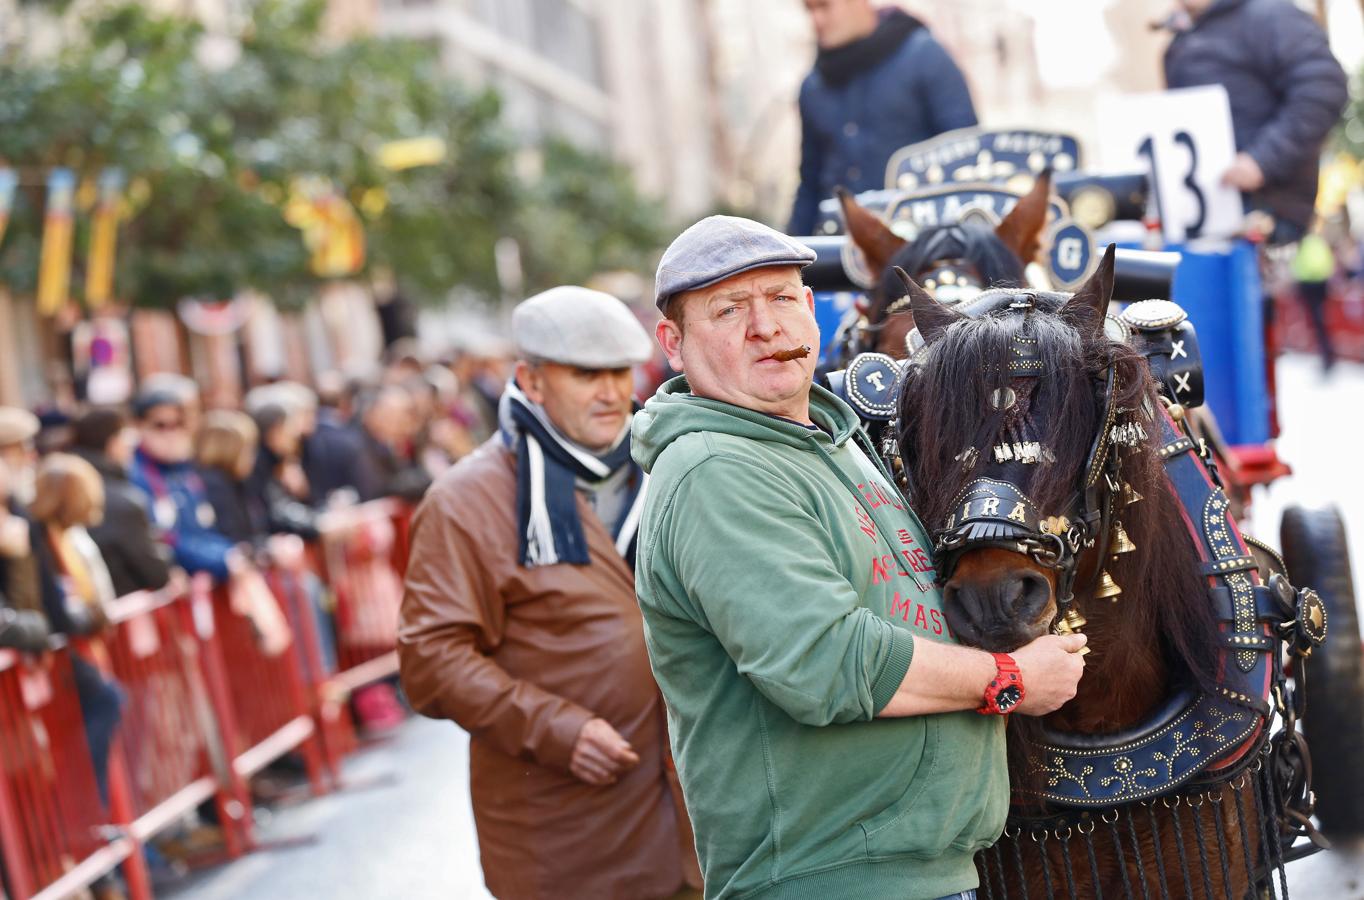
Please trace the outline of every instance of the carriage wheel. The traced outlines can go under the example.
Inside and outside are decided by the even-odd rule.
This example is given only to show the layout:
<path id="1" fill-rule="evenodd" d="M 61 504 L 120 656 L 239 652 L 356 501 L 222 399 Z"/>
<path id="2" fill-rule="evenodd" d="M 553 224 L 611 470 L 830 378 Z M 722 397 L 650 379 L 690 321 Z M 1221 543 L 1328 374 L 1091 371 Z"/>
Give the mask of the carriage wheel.
<path id="1" fill-rule="evenodd" d="M 1336 508 L 1310 509 L 1294 506 L 1286 508 L 1281 525 L 1281 544 L 1290 579 L 1295 586 L 1315 588 L 1327 608 L 1327 641 L 1306 661 L 1304 729 L 1313 758 L 1313 789 L 1317 798 L 1317 814 L 1325 834 L 1339 836 L 1364 836 L 1364 699 L 1364 657 L 1344 525 Z"/>

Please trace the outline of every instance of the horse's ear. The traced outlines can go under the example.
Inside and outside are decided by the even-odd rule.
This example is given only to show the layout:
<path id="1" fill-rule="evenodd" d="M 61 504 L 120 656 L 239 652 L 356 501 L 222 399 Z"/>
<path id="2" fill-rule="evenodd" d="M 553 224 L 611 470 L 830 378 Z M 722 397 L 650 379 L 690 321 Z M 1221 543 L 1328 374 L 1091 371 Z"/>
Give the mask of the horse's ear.
<path id="1" fill-rule="evenodd" d="M 850 238 L 863 252 L 873 277 L 879 279 L 896 253 L 908 242 L 894 233 L 875 213 L 859 205 L 851 193 L 845 187 L 839 186 L 834 189 L 841 205 L 847 231 Z"/>
<path id="2" fill-rule="evenodd" d="M 934 342 L 955 322 L 965 316 L 943 305 L 909 276 L 907 272 L 899 266 L 895 266 L 894 271 L 904 286 L 909 297 L 914 322 L 926 344 Z"/>
<path id="3" fill-rule="evenodd" d="M 1081 286 L 1061 310 L 1062 317 L 1079 330 L 1088 330 L 1096 334 L 1103 330 L 1107 309 L 1112 297 L 1114 283 L 1115 245 L 1110 243 L 1095 271 Z"/>
<path id="4" fill-rule="evenodd" d="M 1041 244 L 1041 235 L 1046 223 L 1049 207 L 1052 175 L 1049 167 L 1039 174 L 1032 189 L 1017 202 L 1014 207 L 995 230 L 995 235 L 1020 258 L 1025 266 L 1034 261 Z"/>

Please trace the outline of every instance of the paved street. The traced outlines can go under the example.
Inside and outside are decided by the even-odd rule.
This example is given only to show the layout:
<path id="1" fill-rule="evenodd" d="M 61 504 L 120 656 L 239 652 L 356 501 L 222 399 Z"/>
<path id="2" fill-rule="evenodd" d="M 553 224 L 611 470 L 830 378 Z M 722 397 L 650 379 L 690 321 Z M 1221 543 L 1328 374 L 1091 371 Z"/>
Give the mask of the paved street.
<path id="1" fill-rule="evenodd" d="M 260 828 L 264 840 L 291 842 L 287 849 L 273 849 L 198 876 L 166 895 L 199 900 L 230 900 L 247 897 L 263 900 L 365 900 L 382 897 L 486 898 L 478 866 L 467 784 L 467 736 L 451 725 L 418 719 L 408 722 L 393 740 L 351 757 L 346 766 L 347 791 L 277 810 Z M 1364 366 L 1343 364 L 1330 379 L 1322 379 L 1313 359 L 1289 356 L 1279 367 L 1284 432 L 1279 451 L 1296 472 L 1256 499 L 1256 531 L 1276 544 L 1280 509 L 1289 502 L 1335 502 L 1345 511 L 1357 572 L 1364 568 L 1364 479 L 1346 474 L 1364 447 Z M 1290 867 L 1293 896 L 1353 900 L 1364 898 L 1364 865 L 1340 854 L 1323 854 Z M 311 837 L 313 842 L 294 845 L 292 841 Z"/>
<path id="2" fill-rule="evenodd" d="M 416 718 L 406 723 L 393 739 L 351 756 L 344 767 L 346 790 L 277 810 L 259 825 L 261 839 L 285 844 L 196 875 L 193 879 L 157 895 L 191 900 L 374 900 L 378 898 L 448 898 L 452 900 L 483 900 L 492 896 L 484 889 L 479 865 L 467 783 L 467 735 L 451 724 Z"/>

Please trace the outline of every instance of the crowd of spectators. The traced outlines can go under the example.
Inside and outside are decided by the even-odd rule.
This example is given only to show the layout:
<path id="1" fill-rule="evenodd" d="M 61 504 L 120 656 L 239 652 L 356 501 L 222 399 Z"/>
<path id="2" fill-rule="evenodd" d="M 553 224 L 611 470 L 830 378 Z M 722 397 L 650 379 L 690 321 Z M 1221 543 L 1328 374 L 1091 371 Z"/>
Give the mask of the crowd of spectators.
<path id="1" fill-rule="evenodd" d="M 206 572 L 235 614 L 248 617 L 264 653 L 283 653 L 292 643 L 290 628 L 262 573 L 267 568 L 291 570 L 302 580 L 317 615 L 325 665 L 335 665 L 327 592 L 306 565 L 305 543 L 318 539 L 345 507 L 385 496 L 417 501 L 435 476 L 490 435 L 499 391 L 505 378 L 496 361 L 429 366 L 402 349 L 367 378 L 323 373 L 312 387 L 286 380 L 260 385 L 246 392 L 240 409 L 203 409 L 197 381 L 167 372 L 146 377 L 128 406 L 34 411 L 0 406 L 0 646 L 32 654 L 44 651 L 52 635 L 98 636 L 108 625 L 107 611 L 117 596 L 178 586 L 188 576 Z M 124 690 L 110 674 L 100 641 L 85 641 L 71 654 L 75 680 L 97 784 L 107 803 L 107 755 L 126 703 Z M 381 685 L 357 711 L 364 725 L 380 727 L 402 717 L 391 687 Z"/>

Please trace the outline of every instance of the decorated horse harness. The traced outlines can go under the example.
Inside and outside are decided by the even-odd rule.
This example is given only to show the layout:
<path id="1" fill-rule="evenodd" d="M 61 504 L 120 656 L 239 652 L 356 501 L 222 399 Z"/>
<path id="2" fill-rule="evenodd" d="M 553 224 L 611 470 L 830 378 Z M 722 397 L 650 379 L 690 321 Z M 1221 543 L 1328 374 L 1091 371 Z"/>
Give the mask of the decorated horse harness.
<path id="1" fill-rule="evenodd" d="M 1202 403 L 1202 375 L 1196 336 L 1184 310 L 1169 300 L 1147 300 L 1132 304 L 1105 323 L 1109 338 L 1130 343 L 1146 357 L 1161 394 L 1162 409 L 1130 411 L 1115 408 L 1114 370 L 1110 367 L 1095 386 L 1101 394 L 1102 420 L 1069 508 L 1049 516 L 1015 485 L 989 478 L 971 480 L 956 498 L 953 516 L 935 536 L 938 572 L 946 580 L 965 551 L 994 546 L 1022 553 L 1057 573 L 1057 633 L 1078 630 L 1085 621 L 1073 604 L 1077 563 L 1082 554 L 1096 547 L 1100 561 L 1132 548 L 1118 516 L 1121 505 L 1135 501 L 1122 477 L 1117 448 L 1137 446 L 1151 426 L 1159 431 L 1158 454 L 1199 554 L 1221 640 L 1214 692 L 1181 687 L 1143 723 L 1122 733 L 1098 736 L 1044 731 L 1030 747 L 1045 815 L 1011 816 L 1004 836 L 1043 844 L 1091 835 L 1098 826 L 1111 827 L 1116 841 L 1122 816 L 1133 830 L 1130 850 L 1139 853 L 1132 818 L 1154 803 L 1199 805 L 1229 784 L 1234 791 L 1256 778 L 1255 813 L 1261 822 L 1276 822 L 1278 839 L 1263 840 L 1258 880 L 1267 883 L 1269 867 L 1277 865 L 1286 897 L 1285 848 L 1301 835 L 1311 839 L 1307 854 L 1324 844 L 1311 825 L 1310 759 L 1297 725 L 1303 697 L 1280 663 L 1283 650 L 1304 658 L 1326 638 L 1326 610 L 1314 590 L 1293 588 L 1274 552 L 1240 535 L 1229 514 L 1229 504 L 1208 446 L 1189 429 L 1184 410 Z M 881 445 L 894 471 L 904 478 L 892 435 L 901 364 L 882 354 L 862 354 L 829 379 L 832 386 L 884 440 Z M 955 307 L 970 317 L 1036 302 L 1035 292 L 995 290 Z M 997 461 L 1042 462 L 1049 451 L 1039 444 L 1017 441 L 988 448 Z M 1010 375 L 1036 375 L 1042 363 L 1026 339 L 1016 337 L 1008 364 Z M 1115 596 L 1121 591 L 1100 564 L 1089 587 L 1096 597 Z M 1006 897 L 1005 853 L 982 853 L 983 878 L 996 866 Z M 908 341 L 911 367 L 924 346 L 914 331 Z M 1209 864 L 1200 830 L 1198 847 L 1205 873 Z M 991 399 L 996 408 L 1012 401 L 1004 396 Z M 1282 727 L 1271 734 L 1276 712 Z"/>

